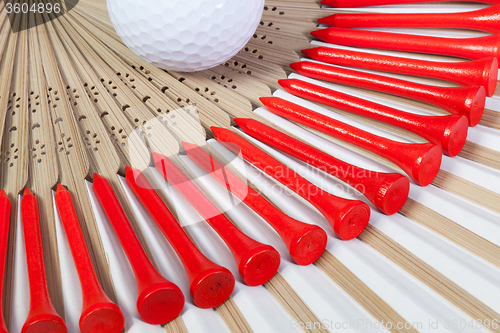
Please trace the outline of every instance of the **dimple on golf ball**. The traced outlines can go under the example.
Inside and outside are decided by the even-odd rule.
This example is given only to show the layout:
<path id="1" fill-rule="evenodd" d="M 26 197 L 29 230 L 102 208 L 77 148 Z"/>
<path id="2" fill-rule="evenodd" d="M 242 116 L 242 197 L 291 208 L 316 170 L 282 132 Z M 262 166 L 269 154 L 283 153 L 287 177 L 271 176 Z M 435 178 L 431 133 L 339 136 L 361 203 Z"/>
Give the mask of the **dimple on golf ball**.
<path id="1" fill-rule="evenodd" d="M 214 67 L 230 59 L 242 49 L 253 35 L 260 22 L 264 5 L 264 0 L 107 0 L 109 16 L 117 33 L 126 45 L 135 53 L 145 60 L 163 69 L 188 72 L 198 71 Z"/>

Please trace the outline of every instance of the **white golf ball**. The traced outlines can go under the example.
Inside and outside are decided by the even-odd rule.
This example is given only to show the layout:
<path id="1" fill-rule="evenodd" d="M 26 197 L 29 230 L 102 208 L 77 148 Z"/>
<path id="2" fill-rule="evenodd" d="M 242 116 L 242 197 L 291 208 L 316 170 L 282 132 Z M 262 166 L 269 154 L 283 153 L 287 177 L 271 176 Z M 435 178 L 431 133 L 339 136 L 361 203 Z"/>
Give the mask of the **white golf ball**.
<path id="1" fill-rule="evenodd" d="M 189 72 L 202 70 L 214 67 L 230 59 L 244 47 L 255 32 L 260 22 L 265 0 L 107 0 L 108 11 L 111 20 L 117 33 L 128 47 L 143 59 L 163 69 Z"/>

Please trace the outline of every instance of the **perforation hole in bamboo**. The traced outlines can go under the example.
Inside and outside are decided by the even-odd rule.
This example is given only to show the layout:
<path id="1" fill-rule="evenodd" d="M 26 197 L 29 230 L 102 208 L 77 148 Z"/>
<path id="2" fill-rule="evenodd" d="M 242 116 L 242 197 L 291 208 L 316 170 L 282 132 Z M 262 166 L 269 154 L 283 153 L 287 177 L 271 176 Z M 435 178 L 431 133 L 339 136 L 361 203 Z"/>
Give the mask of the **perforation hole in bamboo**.
<path id="1" fill-rule="evenodd" d="M 11 142 L 9 146 L 8 144 L 9 149 L 4 153 L 5 155 L 4 163 L 6 166 L 11 168 L 14 167 L 19 160 L 20 155 L 19 154 L 19 150 L 14 142 Z"/>
<path id="2" fill-rule="evenodd" d="M 285 12 L 281 10 L 281 11 L 279 10 L 277 6 L 265 6 L 264 9 L 265 12 L 272 12 L 277 13 L 281 16 L 285 14 Z"/>
<path id="3" fill-rule="evenodd" d="M 239 53 L 247 54 L 245 55 L 250 55 L 254 58 L 256 58 L 260 60 L 264 59 L 264 55 L 260 54 L 258 49 L 250 47 L 251 46 L 247 46 Z M 252 73 L 248 73 L 246 74 L 250 74 Z"/>
<path id="4" fill-rule="evenodd" d="M 65 133 L 61 133 L 59 137 L 57 139 L 57 149 L 58 153 L 63 155 L 68 156 L 70 155 L 74 147 L 74 145 L 72 141 L 72 138 L 68 136 L 67 137 Z M 57 123 L 61 123 L 63 121 L 62 118 L 58 118 L 55 122 L 57 125 Z M 39 142 L 37 140 L 35 143 Z"/>
<path id="5" fill-rule="evenodd" d="M 113 144 L 120 147 L 126 147 L 127 145 L 128 136 L 125 132 L 123 128 L 117 128 L 116 126 L 112 125 L 110 128 L 111 132 L 112 132 L 109 136 L 110 139 Z M 137 123 L 140 121 L 136 118 L 133 122 Z"/>
<path id="6" fill-rule="evenodd" d="M 216 81 L 224 87 L 224 88 L 233 89 L 233 90 L 238 88 L 238 86 L 233 83 L 234 81 L 232 78 L 228 77 L 225 75 L 217 75 L 219 76 L 214 75 L 210 78 L 214 81 Z M 210 88 L 206 87 L 205 90 L 206 93 L 208 93 Z M 215 92 L 212 93 L 215 94 Z M 221 83 L 224 82 L 226 83 Z"/>
<path id="7" fill-rule="evenodd" d="M 31 153 L 31 158 L 38 163 L 42 163 L 44 161 L 47 154 L 47 147 L 45 142 L 44 141 L 40 141 L 40 139 L 36 139 L 32 144 Z M 36 130 L 40 130 L 41 128 L 40 123 L 36 123 L 31 126 L 33 136 L 37 135 Z M 43 134 L 38 137 L 43 138 Z"/>
<path id="8" fill-rule="evenodd" d="M 224 63 L 224 66 L 229 67 L 230 67 L 233 69 L 240 71 L 240 72 L 245 70 L 247 68 L 247 64 L 243 62 L 239 62 L 238 60 L 231 60 Z"/>
<path id="9" fill-rule="evenodd" d="M 202 89 L 198 87 L 197 86 L 194 90 L 201 96 L 203 97 L 207 100 L 212 102 L 216 104 L 219 103 L 219 100 L 216 95 L 217 95 L 217 93 L 209 88 L 210 87 L 206 87 Z M 200 112 L 196 111 L 195 110 L 195 114 L 197 114 Z"/>

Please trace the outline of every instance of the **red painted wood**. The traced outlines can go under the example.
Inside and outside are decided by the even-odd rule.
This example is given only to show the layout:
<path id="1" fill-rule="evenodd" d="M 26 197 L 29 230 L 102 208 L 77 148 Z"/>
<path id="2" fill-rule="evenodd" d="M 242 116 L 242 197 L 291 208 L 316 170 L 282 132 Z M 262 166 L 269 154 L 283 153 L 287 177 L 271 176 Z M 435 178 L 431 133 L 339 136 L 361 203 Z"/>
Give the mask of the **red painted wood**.
<path id="1" fill-rule="evenodd" d="M 47 282 L 42 243 L 39 218 L 38 201 L 28 188 L 26 188 L 21 203 L 21 210 L 26 253 L 27 266 L 29 282 L 30 296 L 29 314 L 22 328 L 21 333 L 67 333 L 66 323 L 63 320 L 57 313 L 50 298 Z"/>
<path id="2" fill-rule="evenodd" d="M 476 2 L 494 5 L 495 4 L 500 4 L 500 0 L 321 0 L 321 4 L 339 8 L 359 7 L 374 6 L 393 4 L 421 3 L 424 2 L 440 2 L 455 1 L 472 2 Z"/>
<path id="3" fill-rule="evenodd" d="M 310 32 L 312 35 L 328 43 L 359 47 L 394 50 L 421 53 L 444 55 L 469 59 L 480 59 L 488 57 L 500 57 L 500 34 L 495 34 L 482 37 L 468 38 L 453 38 L 435 37 L 383 32 L 333 27 Z"/>
<path id="4" fill-rule="evenodd" d="M 3 298 L 5 271 L 6 261 L 8 248 L 9 234 L 10 225 L 11 203 L 7 195 L 3 189 L 0 192 L 0 300 L 4 299 Z M 0 302 L 0 333 L 6 333 L 8 332 L 3 312 L 3 302 Z"/>
<path id="5" fill-rule="evenodd" d="M 419 144 L 412 144 L 399 142 L 375 135 L 295 104 L 276 97 L 261 98 L 262 101 L 270 111 L 281 116 L 357 146 L 370 151 L 380 156 L 385 158 L 399 166 L 416 184 L 423 186 L 427 186 L 433 181 L 440 169 L 442 158 L 442 151 L 440 147 L 431 143 Z"/>
<path id="6" fill-rule="evenodd" d="M 302 161 L 320 169 L 347 183 L 359 191 L 372 202 L 377 209 L 386 214 L 391 215 L 399 211 L 405 203 L 408 197 L 410 186 L 409 180 L 403 175 L 396 173 L 381 173 L 368 170 L 355 166 L 335 158 L 322 151 L 278 131 L 253 119 L 248 119 L 236 118 L 235 121 L 242 130 L 247 134 L 262 142 L 274 147 Z"/>
<path id="7" fill-rule="evenodd" d="M 70 193 L 60 184 L 58 184 L 55 199 L 61 220 L 65 230 L 70 248 L 79 277 L 82 291 L 83 301 L 82 312 L 79 323 L 81 333 L 108 332 L 113 333 L 118 333 L 122 331 L 124 327 L 124 317 L 119 307 L 110 300 L 103 290 L 97 278 L 80 225 L 76 211 Z"/>
<path id="8" fill-rule="evenodd" d="M 138 313 L 145 322 L 155 325 L 164 324 L 171 321 L 177 317 L 183 309 L 184 303 L 184 296 L 177 286 L 163 277 L 154 267 L 147 256 L 136 235 L 111 186 L 107 180 L 97 174 L 93 175 L 93 189 L 125 253 L 134 272 L 137 284 L 138 294 L 137 305 Z"/>
<path id="9" fill-rule="evenodd" d="M 246 183 L 239 178 L 216 159 L 200 147 L 194 144 L 183 142 L 183 146 L 186 151 L 188 156 L 192 160 L 244 203 L 263 218 L 278 233 L 285 244 L 293 260 L 300 265 L 308 265 L 318 260 L 325 250 L 327 243 L 327 235 L 325 231 L 319 227 L 315 225 L 305 223 L 292 218 L 284 213 Z"/>
<path id="10" fill-rule="evenodd" d="M 261 285 L 269 281 L 276 273 L 280 264 L 280 255 L 273 247 L 256 241 L 246 235 L 231 222 L 181 170 L 167 157 L 153 152 L 153 159 L 157 170 L 164 176 L 166 180 L 176 188 L 218 234 L 229 248 L 237 264 L 240 275 L 245 283 L 250 286 L 254 286 Z"/>
<path id="11" fill-rule="evenodd" d="M 480 85 L 484 87 L 489 97 L 493 96 L 497 85 L 498 67 L 498 60 L 494 57 L 490 57 L 477 60 L 460 62 L 438 62 L 383 55 L 325 47 L 317 47 L 303 50 L 301 52 L 313 59 L 323 62 L 342 66 L 355 67 L 387 72 L 438 79 L 456 83 L 461 85 L 468 86 Z"/>
<path id="12" fill-rule="evenodd" d="M 480 10 L 454 13 L 378 13 L 342 13 L 336 14 L 319 19 L 318 21 L 323 24 L 336 27 L 349 28 L 372 28 L 376 27 L 385 28 L 454 28 L 476 30 L 492 33 L 500 32 L 500 5 L 493 5 Z"/>
<path id="13" fill-rule="evenodd" d="M 471 125 L 477 125 L 483 114 L 485 107 L 486 97 L 486 93 L 484 88 L 480 86 L 456 87 L 444 87 L 421 84 L 374 74 L 366 73 L 334 66 L 326 65 L 306 61 L 304 62 L 293 63 L 289 66 L 300 74 L 308 77 L 326 81 L 385 93 L 399 96 L 427 103 L 436 106 L 456 115 L 463 115 L 467 117 L 468 121 Z M 467 136 L 467 127 L 466 122 L 459 119 L 462 117 L 448 117 L 456 120 L 455 126 L 460 125 L 460 131 L 458 131 L 462 136 L 464 144 Z M 450 147 L 456 149 L 449 149 L 443 146 L 445 152 L 454 151 L 449 155 L 454 156 L 459 153 L 462 147 Z"/>
<path id="14" fill-rule="evenodd" d="M 468 124 L 467 119 L 463 116 L 454 115 L 448 116 L 431 116 L 419 115 L 402 111 L 369 101 L 342 93 L 317 85 L 307 82 L 295 79 L 279 80 L 280 85 L 292 94 L 319 103 L 395 126 L 396 126 L 419 135 L 429 141 L 440 146 L 447 155 L 456 156 L 462 149 L 466 141 L 468 129 Z"/>
<path id="15" fill-rule="evenodd" d="M 199 308 L 213 308 L 218 306 L 225 302 L 230 296 L 234 288 L 235 282 L 234 277 L 229 270 L 210 261 L 195 245 L 180 225 L 146 178 L 139 170 L 128 167 L 126 169 L 126 178 L 127 182 L 153 219 L 174 249 L 181 260 L 186 270 L 190 285 L 190 292 L 194 302 Z"/>
<path id="16" fill-rule="evenodd" d="M 229 149 L 237 153 L 241 153 L 243 158 L 275 179 L 288 188 L 296 193 L 309 202 L 320 211 L 323 216 L 327 219 L 336 234 L 340 239 L 347 240 L 353 239 L 363 232 L 369 221 L 371 212 L 368 205 L 361 201 L 357 200 L 349 200 L 336 196 L 324 191 L 316 186 L 287 167 L 283 164 L 230 130 L 216 127 L 212 127 L 211 129 L 218 141 Z"/>

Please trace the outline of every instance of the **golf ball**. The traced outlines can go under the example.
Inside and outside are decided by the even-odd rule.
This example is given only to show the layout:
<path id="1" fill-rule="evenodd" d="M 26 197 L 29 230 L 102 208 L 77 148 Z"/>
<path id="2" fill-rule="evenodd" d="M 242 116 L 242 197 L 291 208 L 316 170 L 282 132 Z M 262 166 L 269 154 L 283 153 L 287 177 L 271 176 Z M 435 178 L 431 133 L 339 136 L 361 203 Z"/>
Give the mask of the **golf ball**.
<path id="1" fill-rule="evenodd" d="M 214 67 L 230 59 L 244 47 L 255 32 L 260 22 L 265 0 L 107 0 L 108 11 L 111 20 L 117 33 L 126 45 L 135 53 L 145 60 L 163 69 L 189 72 L 202 70 Z"/>

